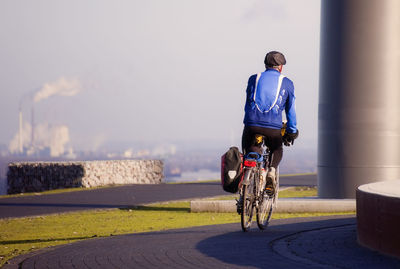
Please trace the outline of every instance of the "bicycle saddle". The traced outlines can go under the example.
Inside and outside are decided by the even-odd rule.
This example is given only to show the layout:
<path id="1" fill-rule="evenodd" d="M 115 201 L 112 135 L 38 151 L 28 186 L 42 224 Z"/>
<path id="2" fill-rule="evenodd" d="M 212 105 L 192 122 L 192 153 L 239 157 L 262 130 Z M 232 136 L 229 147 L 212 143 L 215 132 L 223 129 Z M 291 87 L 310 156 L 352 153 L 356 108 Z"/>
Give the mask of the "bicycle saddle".
<path id="1" fill-rule="evenodd" d="M 245 158 L 248 160 L 254 160 L 258 162 L 262 162 L 263 160 L 263 156 L 260 154 L 256 152 L 250 152 L 248 153 L 247 153 Z"/>

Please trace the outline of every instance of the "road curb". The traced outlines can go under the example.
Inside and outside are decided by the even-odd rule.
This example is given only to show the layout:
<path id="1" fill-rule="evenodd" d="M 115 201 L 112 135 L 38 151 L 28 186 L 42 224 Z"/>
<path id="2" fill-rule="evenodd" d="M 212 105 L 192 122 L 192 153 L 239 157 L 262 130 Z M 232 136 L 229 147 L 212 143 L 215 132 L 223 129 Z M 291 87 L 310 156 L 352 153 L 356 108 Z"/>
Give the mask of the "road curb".
<path id="1" fill-rule="evenodd" d="M 330 199 L 308 198 L 283 198 L 278 200 L 277 207 L 274 212 L 279 213 L 284 213 L 325 212 L 341 212 L 356 211 L 356 199 Z M 193 200 L 190 204 L 191 212 L 230 212 L 236 212 L 236 200 L 221 200 L 213 201 L 197 200 Z"/>

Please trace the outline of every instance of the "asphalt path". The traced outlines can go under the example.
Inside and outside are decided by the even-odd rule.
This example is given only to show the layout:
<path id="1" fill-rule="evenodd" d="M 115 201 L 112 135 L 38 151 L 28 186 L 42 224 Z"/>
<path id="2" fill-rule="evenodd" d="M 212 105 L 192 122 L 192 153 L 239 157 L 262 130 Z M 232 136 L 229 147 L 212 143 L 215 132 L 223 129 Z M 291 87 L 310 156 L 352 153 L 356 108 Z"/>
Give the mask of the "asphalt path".
<path id="1" fill-rule="evenodd" d="M 92 239 L 42 250 L 14 258 L 6 265 L 4 269 L 15 268 L 167 268 L 295 268 L 301 269 L 310 268 L 400 268 L 400 260 L 384 256 L 359 246 L 356 240 L 356 221 L 355 216 L 324 217 L 293 219 L 273 220 L 267 230 L 259 231 L 256 227 L 245 233 L 241 232 L 240 223 L 206 226 L 147 233 L 123 235 L 105 238 Z"/>
<path id="2" fill-rule="evenodd" d="M 23 196 L 4 198 L 0 198 L 0 218 L 7 218 L 42 215 L 82 210 L 114 208 L 125 208 L 144 204 L 148 203 L 208 197 L 230 194 L 224 191 L 218 182 L 212 182 L 210 183 L 161 184 L 149 185 L 128 185 L 112 187 L 78 191 L 55 194 L 35 195 Z M 280 181 L 280 186 L 314 186 L 318 183 L 316 175 L 299 175 L 297 176 L 281 176 Z"/>

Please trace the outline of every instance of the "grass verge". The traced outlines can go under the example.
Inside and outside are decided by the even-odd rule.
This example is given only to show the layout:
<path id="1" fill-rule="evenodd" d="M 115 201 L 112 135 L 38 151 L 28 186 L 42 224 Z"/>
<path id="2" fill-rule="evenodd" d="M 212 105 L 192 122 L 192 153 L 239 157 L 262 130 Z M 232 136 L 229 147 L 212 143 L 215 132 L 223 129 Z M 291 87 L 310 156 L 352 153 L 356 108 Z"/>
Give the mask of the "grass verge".
<path id="1" fill-rule="evenodd" d="M 317 196 L 317 188 L 315 187 L 309 187 L 303 186 L 305 187 L 292 187 L 284 189 L 280 191 L 279 192 L 279 198 L 292 198 L 296 197 L 297 198 L 308 197 L 312 197 Z M 206 200 L 212 200 L 210 201 L 219 200 L 233 200 L 238 198 L 240 196 L 237 194 L 231 194 L 233 195 L 229 195 L 219 196 L 211 198 L 207 198 Z"/>
<path id="2" fill-rule="evenodd" d="M 84 211 L 35 217 L 31 217 L 0 220 L 0 267 L 8 260 L 16 256 L 45 247 L 54 246 L 97 237 L 104 237 L 123 234 L 164 230 L 188 227 L 239 222 L 240 218 L 236 213 L 190 213 L 190 202 L 175 202 L 171 203 L 153 204 L 125 209 L 99 210 Z M 273 214 L 274 219 L 297 217 L 306 217 L 326 215 L 349 214 L 354 214 L 354 212 L 343 212 L 339 213 L 335 213 Z M 298 197 L 307 192 L 307 189 L 295 189 L 290 193 L 291 197 Z"/>

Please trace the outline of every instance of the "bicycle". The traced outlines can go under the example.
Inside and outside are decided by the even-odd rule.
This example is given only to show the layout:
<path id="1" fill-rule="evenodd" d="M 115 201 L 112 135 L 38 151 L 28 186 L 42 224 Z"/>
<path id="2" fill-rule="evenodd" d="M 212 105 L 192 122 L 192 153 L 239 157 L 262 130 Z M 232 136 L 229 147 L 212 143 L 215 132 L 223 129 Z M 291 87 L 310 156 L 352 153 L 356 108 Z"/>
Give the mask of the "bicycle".
<path id="1" fill-rule="evenodd" d="M 240 190 L 241 200 L 240 210 L 241 220 L 241 227 L 244 232 L 248 231 L 250 228 L 255 208 L 256 212 L 256 218 L 259 229 L 264 230 L 268 226 L 273 210 L 276 206 L 278 196 L 279 180 L 279 170 L 276 171 L 276 186 L 272 192 L 265 190 L 266 178 L 266 168 L 268 168 L 270 158 L 269 157 L 270 151 L 266 146 L 264 141 L 265 137 L 257 134 L 256 139 L 260 141 L 260 145 L 263 153 L 261 154 L 254 152 L 247 153 L 244 160 L 244 176 Z"/>

